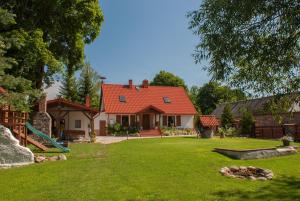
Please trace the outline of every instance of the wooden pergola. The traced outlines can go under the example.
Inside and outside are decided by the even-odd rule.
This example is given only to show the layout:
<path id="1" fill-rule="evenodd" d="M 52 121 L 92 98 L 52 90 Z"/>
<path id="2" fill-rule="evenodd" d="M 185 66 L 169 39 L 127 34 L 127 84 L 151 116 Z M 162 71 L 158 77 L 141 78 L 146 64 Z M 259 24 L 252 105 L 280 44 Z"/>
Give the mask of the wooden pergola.
<path id="1" fill-rule="evenodd" d="M 63 119 L 71 112 L 80 112 L 89 119 L 90 123 L 91 135 L 93 136 L 95 131 L 94 126 L 94 119 L 99 115 L 99 111 L 96 109 L 90 107 L 89 104 L 84 105 L 82 104 L 71 102 L 62 98 L 58 98 L 58 99 L 51 100 L 47 102 L 47 112 L 54 118 L 56 122 L 60 122 Z"/>

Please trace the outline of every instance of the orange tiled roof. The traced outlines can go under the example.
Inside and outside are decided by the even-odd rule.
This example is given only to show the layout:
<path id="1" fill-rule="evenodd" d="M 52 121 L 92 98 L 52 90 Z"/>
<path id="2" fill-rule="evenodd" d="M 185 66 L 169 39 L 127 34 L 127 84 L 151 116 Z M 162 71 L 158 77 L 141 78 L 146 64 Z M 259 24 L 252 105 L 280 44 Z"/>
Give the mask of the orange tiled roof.
<path id="1" fill-rule="evenodd" d="M 153 108 L 161 113 L 179 115 L 195 115 L 196 111 L 185 90 L 181 87 L 157 86 L 149 86 L 146 88 L 136 88 L 134 85 L 131 89 L 128 85 L 108 84 L 102 84 L 102 91 L 104 106 L 104 112 L 112 114 L 134 114 L 140 112 L 144 109 L 148 107 Z M 125 96 L 126 102 L 119 102 L 119 96 Z M 168 97 L 172 103 L 165 103 L 162 97 Z"/>
<path id="2" fill-rule="evenodd" d="M 85 111 L 89 111 L 94 113 L 98 113 L 99 111 L 97 109 L 88 107 L 86 105 L 78 103 L 72 102 L 62 98 L 56 98 L 58 99 L 48 100 L 47 103 L 47 107 L 49 107 L 59 105 L 64 105 L 72 107 Z"/>
<path id="3" fill-rule="evenodd" d="M 200 122 L 202 126 L 206 127 L 219 126 L 219 122 L 217 118 L 215 117 L 217 116 L 211 115 L 201 115 L 200 118 Z"/>

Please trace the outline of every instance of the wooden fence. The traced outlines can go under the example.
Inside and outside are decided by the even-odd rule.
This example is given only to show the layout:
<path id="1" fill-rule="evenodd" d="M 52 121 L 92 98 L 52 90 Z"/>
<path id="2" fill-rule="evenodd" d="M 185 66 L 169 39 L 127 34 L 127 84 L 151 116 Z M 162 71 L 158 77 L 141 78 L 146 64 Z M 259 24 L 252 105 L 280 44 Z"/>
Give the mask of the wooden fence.
<path id="1" fill-rule="evenodd" d="M 285 134 L 289 134 L 293 136 L 295 140 L 296 141 L 300 141 L 300 125 L 287 125 L 289 126 L 283 125 L 285 126 L 260 126 L 254 127 L 254 131 L 255 135 L 254 137 L 258 138 L 271 139 L 278 139 L 285 135 Z"/>

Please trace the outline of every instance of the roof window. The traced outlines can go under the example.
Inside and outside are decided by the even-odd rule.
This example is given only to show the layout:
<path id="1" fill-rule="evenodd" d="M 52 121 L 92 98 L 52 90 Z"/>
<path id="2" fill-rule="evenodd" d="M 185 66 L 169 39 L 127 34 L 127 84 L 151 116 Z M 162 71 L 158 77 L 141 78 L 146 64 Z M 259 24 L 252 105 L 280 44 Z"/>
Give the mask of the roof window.
<path id="1" fill-rule="evenodd" d="M 170 101 L 169 97 L 163 97 L 164 103 L 171 103 L 171 99 Z"/>
<path id="2" fill-rule="evenodd" d="M 126 102 L 126 97 L 122 95 L 120 96 L 119 97 L 119 101 L 122 102 Z"/>

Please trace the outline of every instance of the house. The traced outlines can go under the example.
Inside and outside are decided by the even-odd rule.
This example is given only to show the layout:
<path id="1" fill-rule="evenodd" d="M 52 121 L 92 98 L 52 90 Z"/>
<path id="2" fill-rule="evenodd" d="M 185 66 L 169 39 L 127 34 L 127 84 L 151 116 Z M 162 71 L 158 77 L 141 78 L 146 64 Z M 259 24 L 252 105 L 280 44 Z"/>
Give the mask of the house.
<path id="1" fill-rule="evenodd" d="M 219 104 L 216 108 L 210 115 L 215 115 L 219 119 L 220 119 L 226 104 L 229 104 L 232 113 L 236 123 L 236 127 L 240 127 L 239 123 L 242 117 L 243 109 L 247 109 L 253 114 L 255 121 L 253 136 L 257 137 L 268 138 L 279 138 L 288 133 L 289 132 L 293 133 L 297 139 L 300 138 L 300 110 L 299 103 L 294 103 L 291 108 L 292 113 L 288 112 L 279 114 L 282 118 L 282 122 L 280 124 L 273 115 L 265 109 L 268 102 L 274 97 L 264 97 L 260 98 L 228 103 Z"/>
<path id="2" fill-rule="evenodd" d="M 62 129 L 64 133 L 69 139 L 75 139 L 80 138 L 90 139 L 89 133 L 93 130 L 97 133 L 99 133 L 99 124 L 96 123 L 99 122 L 99 110 L 90 107 L 90 101 L 89 97 L 86 97 L 86 103 L 82 104 L 69 101 L 62 98 L 59 98 L 52 100 L 47 101 L 47 112 L 51 117 L 52 121 L 51 125 L 52 134 L 57 137 L 61 137 L 59 136 Z M 33 125 L 41 130 L 43 129 L 37 126 L 38 125 Z M 35 120 L 32 121 L 35 124 Z M 36 119 L 41 119 L 40 117 Z"/>
<path id="3" fill-rule="evenodd" d="M 150 86 L 147 79 L 140 85 L 134 85 L 132 80 L 129 80 L 128 84 L 124 85 L 120 84 L 103 84 L 102 86 L 100 118 L 100 135 L 107 135 L 106 128 L 110 125 L 117 123 L 121 124 L 121 126 L 126 127 L 132 126 L 137 128 L 142 131 L 157 130 L 162 127 L 194 128 L 194 115 L 196 115 L 196 111 L 185 90 L 181 87 L 159 86 Z"/>

